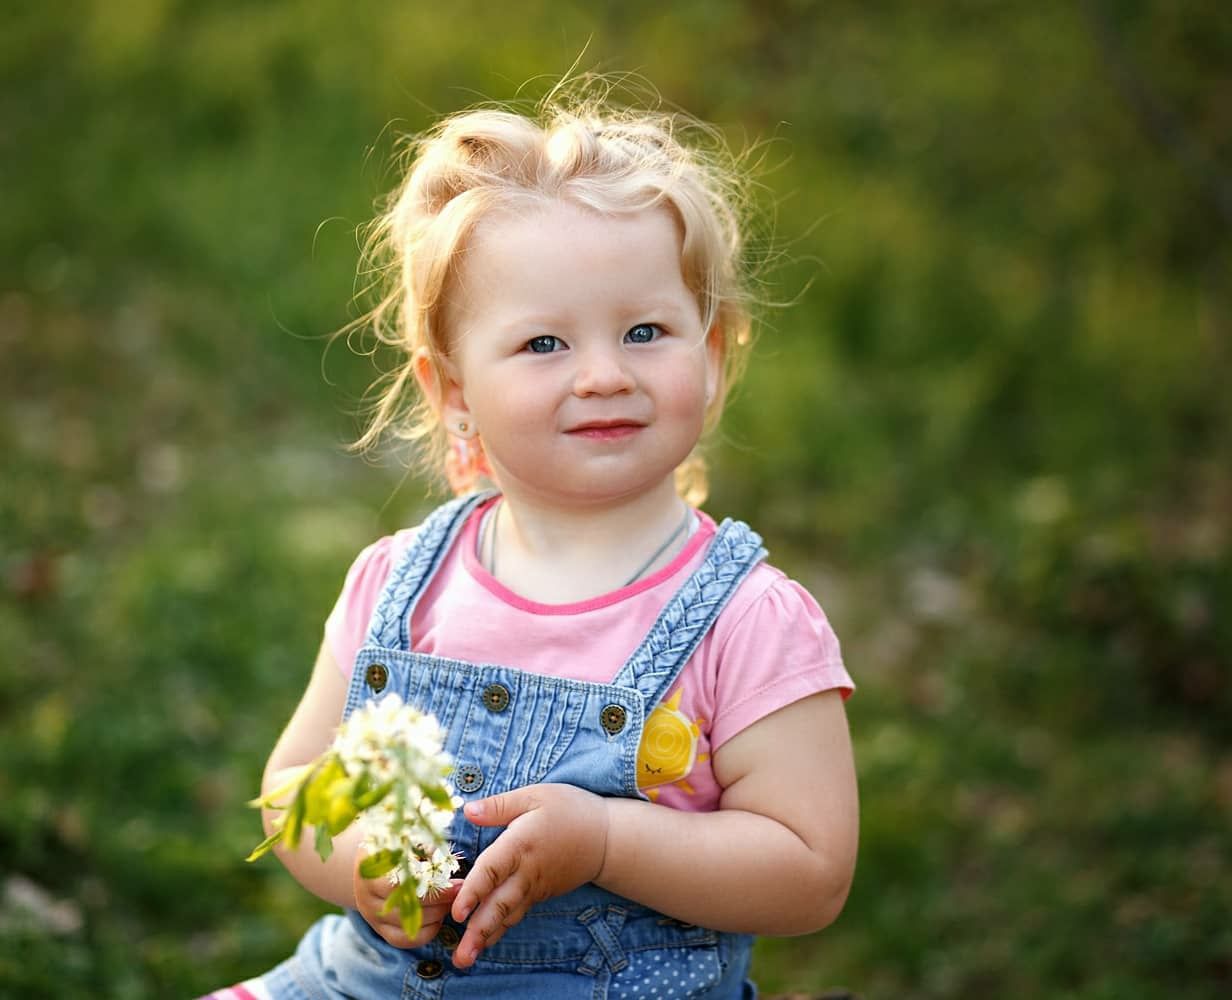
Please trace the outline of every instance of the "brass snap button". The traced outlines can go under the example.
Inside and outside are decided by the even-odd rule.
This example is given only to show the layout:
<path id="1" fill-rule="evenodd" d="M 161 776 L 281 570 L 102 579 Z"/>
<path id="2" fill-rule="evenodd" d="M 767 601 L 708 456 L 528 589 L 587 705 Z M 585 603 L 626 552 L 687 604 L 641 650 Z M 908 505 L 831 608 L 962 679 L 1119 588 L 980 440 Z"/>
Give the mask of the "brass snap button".
<path id="1" fill-rule="evenodd" d="M 422 960 L 417 964 L 416 971 L 420 978 L 427 980 L 437 979 L 443 973 L 443 965 L 440 961 L 434 960 Z"/>
<path id="2" fill-rule="evenodd" d="M 610 735 L 615 735 L 621 732 L 627 723 L 627 713 L 624 707 L 617 704 L 612 704 L 605 707 L 602 711 L 600 720 L 603 728 Z"/>
<path id="3" fill-rule="evenodd" d="M 482 787 L 485 779 L 482 770 L 476 765 L 464 764 L 458 766 L 454 774 L 455 784 L 459 791 L 466 792 L 473 792 Z"/>
<path id="4" fill-rule="evenodd" d="M 366 671 L 365 678 L 367 684 L 373 691 L 379 693 L 386 687 L 388 680 L 388 670 L 385 665 L 378 663 L 373 663 L 368 666 Z"/>
<path id="5" fill-rule="evenodd" d="M 461 936 L 458 930 L 451 926 L 447 925 L 443 925 L 437 935 L 437 940 L 446 950 L 451 951 L 456 948 L 460 942 Z"/>
<path id="6" fill-rule="evenodd" d="M 493 683 L 484 688 L 482 696 L 483 705 L 490 711 L 496 713 L 504 711 L 510 703 L 510 693 L 507 687 L 499 683 Z"/>

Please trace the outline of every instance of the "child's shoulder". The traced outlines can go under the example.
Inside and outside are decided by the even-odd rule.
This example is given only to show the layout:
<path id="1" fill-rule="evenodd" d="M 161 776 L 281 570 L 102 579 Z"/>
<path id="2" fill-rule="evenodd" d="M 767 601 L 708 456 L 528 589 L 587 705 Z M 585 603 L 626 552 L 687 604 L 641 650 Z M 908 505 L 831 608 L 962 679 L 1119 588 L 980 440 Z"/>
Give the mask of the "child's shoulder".
<path id="1" fill-rule="evenodd" d="M 721 654 L 736 652 L 746 656 L 756 650 L 783 652 L 794 649 L 812 650 L 817 659 L 828 664 L 841 664 L 841 652 L 838 638 L 818 598 L 805 586 L 768 560 L 764 558 L 754 566 L 732 596 L 714 625 L 714 639 Z"/>
<path id="2" fill-rule="evenodd" d="M 418 525 L 377 539 L 361 550 L 348 569 L 344 583 L 325 625 L 325 634 L 337 661 L 348 677 L 355 653 L 363 642 L 372 613 L 389 578 L 392 569 L 413 543 Z"/>
<path id="3" fill-rule="evenodd" d="M 751 570 L 713 626 L 711 647 L 704 658 L 703 669 L 714 673 L 708 683 L 714 691 L 710 734 L 711 746 L 716 748 L 751 724 L 791 702 L 826 690 L 838 690 L 845 700 L 855 686 L 844 665 L 840 642 L 824 611 L 809 590 L 775 566 L 763 561 Z"/>
<path id="4" fill-rule="evenodd" d="M 789 627 L 795 624 L 806 624 L 816 630 L 829 630 L 830 626 L 825 614 L 814 595 L 800 583 L 769 562 L 763 561 L 754 566 L 732 597 L 720 620 L 726 630 L 772 627 L 776 624 Z"/>
<path id="5" fill-rule="evenodd" d="M 363 548 L 353 561 L 347 574 L 347 588 L 352 590 L 373 587 L 379 588 L 387 579 L 392 568 L 412 545 L 419 529 L 417 525 L 409 528 L 400 529 L 391 534 L 380 537 Z"/>

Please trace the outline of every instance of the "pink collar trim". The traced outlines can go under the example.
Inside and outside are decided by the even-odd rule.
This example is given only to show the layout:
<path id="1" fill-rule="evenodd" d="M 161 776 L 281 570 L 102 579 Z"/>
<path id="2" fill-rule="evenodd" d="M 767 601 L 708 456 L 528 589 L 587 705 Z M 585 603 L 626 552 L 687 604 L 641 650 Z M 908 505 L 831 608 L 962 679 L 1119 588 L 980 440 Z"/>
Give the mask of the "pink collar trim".
<path id="1" fill-rule="evenodd" d="M 477 557 L 478 530 L 484 516 L 500 498 L 493 497 L 474 510 L 464 526 L 458 542 L 464 567 L 477 582 L 501 601 L 517 609 L 539 615 L 571 615 L 584 613 L 610 606 L 651 589 L 671 578 L 692 561 L 701 549 L 709 543 L 716 530 L 715 522 L 703 511 L 695 511 L 699 525 L 683 548 L 669 564 L 647 577 L 617 590 L 582 601 L 560 604 L 544 604 L 524 598 L 503 585 L 484 568 Z"/>

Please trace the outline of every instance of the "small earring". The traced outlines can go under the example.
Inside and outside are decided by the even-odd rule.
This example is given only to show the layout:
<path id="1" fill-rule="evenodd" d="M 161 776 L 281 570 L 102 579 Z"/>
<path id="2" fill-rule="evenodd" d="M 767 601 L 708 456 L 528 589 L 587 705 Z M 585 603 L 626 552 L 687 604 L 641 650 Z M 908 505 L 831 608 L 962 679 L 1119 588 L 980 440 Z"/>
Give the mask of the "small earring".
<path id="1" fill-rule="evenodd" d="M 458 424 L 458 429 L 459 433 L 463 434 L 467 434 L 469 430 L 469 424 L 465 421 L 460 421 Z"/>

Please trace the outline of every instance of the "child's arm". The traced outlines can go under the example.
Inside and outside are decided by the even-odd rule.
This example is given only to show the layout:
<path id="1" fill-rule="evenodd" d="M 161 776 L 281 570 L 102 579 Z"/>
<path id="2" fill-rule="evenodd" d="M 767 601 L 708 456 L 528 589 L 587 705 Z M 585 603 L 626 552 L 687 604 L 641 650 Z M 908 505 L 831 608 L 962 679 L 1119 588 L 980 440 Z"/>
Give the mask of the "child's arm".
<path id="1" fill-rule="evenodd" d="M 471 803 L 466 814 L 481 825 L 509 827 L 477 861 L 453 905 L 455 919 L 472 915 L 464 938 L 454 954 L 455 965 L 470 965 L 483 947 L 497 940 L 533 903 L 567 891 L 588 880 L 678 919 L 723 931 L 790 935 L 815 931 L 834 921 L 844 904 L 854 872 L 858 829 L 858 801 L 850 741 L 840 693 L 832 691 L 811 696 L 780 709 L 734 736 L 714 754 L 715 775 L 724 789 L 717 813 L 689 813 L 633 799 L 601 798 L 567 785 L 535 785 L 482 801 L 479 816 Z"/>
<path id="2" fill-rule="evenodd" d="M 380 913 L 393 886 L 384 878 L 365 880 L 359 876 L 357 861 L 363 832 L 355 823 L 333 840 L 334 851 L 324 863 L 315 851 L 313 830 L 306 827 L 298 850 L 277 846 L 274 851 L 301 885 L 324 900 L 344 908 L 357 908 L 376 932 L 394 947 L 420 946 L 434 938 L 461 882 L 455 882 L 453 886 L 423 905 L 423 925 L 415 939 L 408 939 L 403 931 L 396 911 Z M 320 756 L 332 741 L 343 712 L 348 685 L 326 643 L 322 644 L 305 693 L 271 754 L 263 777 L 263 795 L 287 782 L 298 768 Z M 267 834 L 273 832 L 272 823 L 281 813 L 263 808 L 262 815 Z"/>
<path id="3" fill-rule="evenodd" d="M 327 644 L 322 642 L 311 677 L 299 704 L 272 751 L 267 763 L 262 784 L 263 795 L 285 784 L 299 767 L 312 761 L 327 749 L 341 720 L 348 684 Z M 306 830 L 296 851 L 278 845 L 274 851 L 288 870 L 306 889 L 325 900 L 343 907 L 355 906 L 352 873 L 361 835 L 356 824 L 334 839 L 334 853 L 323 863 L 315 850 L 312 830 Z M 285 813 L 263 808 L 262 817 L 267 834 L 273 833 L 273 823 Z"/>

